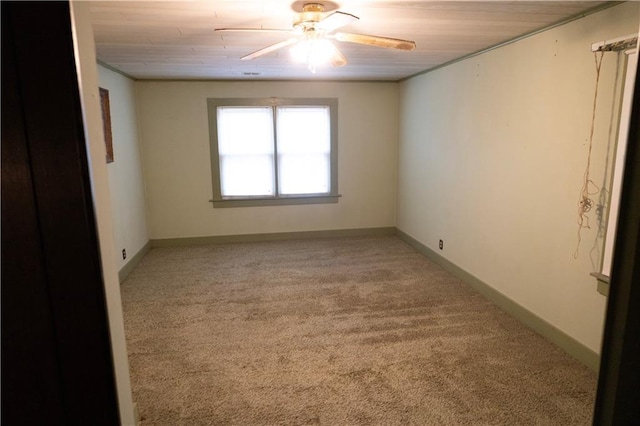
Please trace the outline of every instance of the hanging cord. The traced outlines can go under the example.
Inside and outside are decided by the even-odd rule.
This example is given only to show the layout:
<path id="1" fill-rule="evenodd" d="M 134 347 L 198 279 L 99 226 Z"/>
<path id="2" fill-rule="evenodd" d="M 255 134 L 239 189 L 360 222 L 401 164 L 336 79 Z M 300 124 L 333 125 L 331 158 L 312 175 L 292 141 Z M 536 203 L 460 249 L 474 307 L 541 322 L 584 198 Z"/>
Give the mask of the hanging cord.
<path id="1" fill-rule="evenodd" d="M 596 78 L 592 116 L 590 131 L 588 152 L 583 184 L 578 203 L 578 218 L 577 245 L 574 254 L 574 259 L 578 258 L 581 241 L 581 232 L 584 227 L 590 229 L 589 217 L 588 214 L 594 206 L 594 202 L 589 196 L 599 193 L 599 187 L 589 178 L 593 139 L 598 91 L 600 76 L 600 72 L 604 51 L 594 52 L 594 57 L 596 72 Z"/>

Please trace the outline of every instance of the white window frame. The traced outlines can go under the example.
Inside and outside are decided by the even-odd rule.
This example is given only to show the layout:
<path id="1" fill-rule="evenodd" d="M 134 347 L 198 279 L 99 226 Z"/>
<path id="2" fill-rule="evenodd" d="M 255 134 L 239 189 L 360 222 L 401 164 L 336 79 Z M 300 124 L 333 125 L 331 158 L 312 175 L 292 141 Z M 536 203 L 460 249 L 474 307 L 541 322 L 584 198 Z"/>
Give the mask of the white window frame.
<path id="1" fill-rule="evenodd" d="M 613 180 L 611 190 L 611 194 L 603 255 L 601 273 L 605 277 L 610 277 L 612 265 L 619 204 L 622 187 L 622 181 L 628 138 L 629 127 L 637 66 L 638 49 L 633 49 L 625 52 L 626 60 L 627 64 L 624 88 L 615 158 Z"/>
<path id="2" fill-rule="evenodd" d="M 277 205 L 314 204 L 337 203 L 340 196 L 338 192 L 338 99 L 333 98 L 207 98 L 211 155 L 213 197 L 211 201 L 214 208 L 271 206 Z M 317 194 L 287 195 L 278 194 L 277 181 L 275 185 L 275 192 L 273 196 L 242 196 L 226 197 L 222 195 L 218 143 L 217 107 L 263 107 L 267 106 L 273 108 L 274 132 L 274 173 L 277 179 L 278 155 L 277 149 L 276 118 L 275 111 L 277 107 L 298 106 L 329 106 L 330 116 L 330 189 L 328 193 Z"/>

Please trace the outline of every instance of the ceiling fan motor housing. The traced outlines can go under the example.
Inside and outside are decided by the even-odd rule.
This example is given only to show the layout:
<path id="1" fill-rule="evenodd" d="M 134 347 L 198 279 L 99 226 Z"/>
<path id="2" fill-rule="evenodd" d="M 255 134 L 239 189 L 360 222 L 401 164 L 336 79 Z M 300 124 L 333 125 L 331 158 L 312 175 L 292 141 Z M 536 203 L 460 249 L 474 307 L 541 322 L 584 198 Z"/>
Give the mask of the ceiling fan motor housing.
<path id="1" fill-rule="evenodd" d="M 299 28 L 303 30 L 314 29 L 316 24 L 322 19 L 322 15 L 324 11 L 324 6 L 319 3 L 308 3 L 303 6 L 303 11 L 296 16 L 293 23 L 294 28 Z"/>

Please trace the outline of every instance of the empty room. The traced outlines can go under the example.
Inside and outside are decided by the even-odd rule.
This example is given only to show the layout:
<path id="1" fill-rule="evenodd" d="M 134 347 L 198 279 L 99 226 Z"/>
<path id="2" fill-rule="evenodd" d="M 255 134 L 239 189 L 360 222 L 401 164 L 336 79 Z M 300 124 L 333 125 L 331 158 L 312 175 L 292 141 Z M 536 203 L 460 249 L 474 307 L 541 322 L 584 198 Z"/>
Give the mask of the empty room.
<path id="1" fill-rule="evenodd" d="M 587 425 L 595 421 L 611 273 L 617 258 L 613 252 L 636 76 L 640 2 L 558 2 L 358 1 L 340 2 L 212 1 L 73 1 L 69 5 L 96 224 L 119 424 L 135 425 Z"/>

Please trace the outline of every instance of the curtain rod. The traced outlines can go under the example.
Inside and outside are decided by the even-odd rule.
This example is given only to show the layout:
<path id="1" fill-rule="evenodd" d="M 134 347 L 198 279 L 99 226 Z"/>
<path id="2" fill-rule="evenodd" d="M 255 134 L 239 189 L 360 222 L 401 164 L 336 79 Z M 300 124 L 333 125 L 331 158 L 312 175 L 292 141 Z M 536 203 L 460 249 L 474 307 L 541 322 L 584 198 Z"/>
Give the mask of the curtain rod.
<path id="1" fill-rule="evenodd" d="M 638 33 L 628 34 L 628 35 L 608 40 L 593 43 L 591 48 L 593 52 L 602 51 L 617 51 L 635 48 L 638 42 Z"/>

